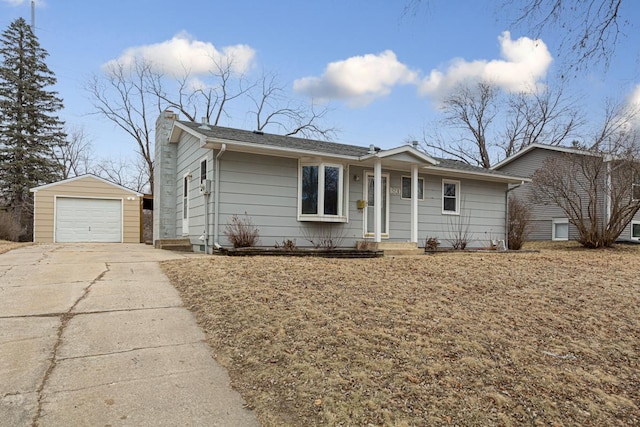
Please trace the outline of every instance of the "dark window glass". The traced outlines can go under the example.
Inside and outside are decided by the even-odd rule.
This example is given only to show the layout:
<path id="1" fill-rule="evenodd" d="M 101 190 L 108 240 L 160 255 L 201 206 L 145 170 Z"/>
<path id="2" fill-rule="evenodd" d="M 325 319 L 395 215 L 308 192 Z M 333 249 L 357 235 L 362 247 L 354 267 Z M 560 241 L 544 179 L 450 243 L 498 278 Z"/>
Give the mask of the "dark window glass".
<path id="1" fill-rule="evenodd" d="M 402 198 L 411 199 L 411 177 L 402 177 Z M 424 197 L 424 181 L 421 177 L 418 180 L 418 199 L 423 201 Z"/>
<path id="2" fill-rule="evenodd" d="M 318 214 L 318 166 L 302 166 L 302 214 Z"/>
<path id="3" fill-rule="evenodd" d="M 200 165 L 200 183 L 202 183 L 206 180 L 207 172 L 207 161 L 205 160 L 203 160 Z"/>
<path id="4" fill-rule="evenodd" d="M 456 189 L 457 185 L 453 183 L 444 183 L 443 188 L 443 207 L 444 211 L 452 212 L 456 212 Z"/>
<path id="5" fill-rule="evenodd" d="M 327 166 L 324 170 L 324 215 L 338 215 L 339 182 L 339 176 L 340 168 Z"/>

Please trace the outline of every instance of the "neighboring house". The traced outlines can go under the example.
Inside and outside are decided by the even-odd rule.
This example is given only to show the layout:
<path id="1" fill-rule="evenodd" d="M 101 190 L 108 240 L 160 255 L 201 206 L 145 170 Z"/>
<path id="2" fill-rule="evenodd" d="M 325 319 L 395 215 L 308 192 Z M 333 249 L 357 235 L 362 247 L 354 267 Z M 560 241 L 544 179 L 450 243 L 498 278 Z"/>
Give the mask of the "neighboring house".
<path id="1" fill-rule="evenodd" d="M 94 175 L 87 174 L 40 186 L 30 189 L 34 194 L 34 242 L 102 242 L 141 243 L 142 199 L 143 195 Z"/>
<path id="2" fill-rule="evenodd" d="M 575 227 L 570 222 L 563 210 L 555 204 L 534 203 L 531 199 L 532 184 L 527 184 L 514 189 L 509 193 L 530 205 L 532 224 L 528 240 L 574 240 L 578 238 L 578 233 Z M 547 159 L 555 158 L 560 160 L 568 155 L 585 156 L 593 156 L 593 153 L 573 148 L 540 144 L 536 143 L 526 147 L 510 157 L 495 165 L 492 169 L 500 172 L 520 175 L 531 178 L 536 171 L 542 167 Z M 640 211 L 620 235 L 619 240 L 640 240 Z M 603 178 L 603 190 L 599 208 L 602 213 L 607 212 L 604 188 L 605 183 Z"/>
<path id="3" fill-rule="evenodd" d="M 523 182 L 523 178 L 500 172 L 469 166 L 457 161 L 432 158 L 410 144 L 386 150 L 253 132 L 177 120 L 176 113 L 165 111 L 158 119 L 156 126 L 154 212 L 154 242 L 188 237 L 194 251 L 207 251 L 214 244 L 230 246 L 224 232 L 233 215 L 247 215 L 259 230 L 260 246 L 271 247 L 284 240 L 295 240 L 298 247 L 313 246 L 310 242 L 330 238 L 341 247 L 355 247 L 358 242 L 409 242 L 421 247 L 427 237 L 437 237 L 445 247 L 458 234 L 465 234 L 471 247 L 487 247 L 491 240 L 505 239 L 506 191 L 509 185 Z"/>

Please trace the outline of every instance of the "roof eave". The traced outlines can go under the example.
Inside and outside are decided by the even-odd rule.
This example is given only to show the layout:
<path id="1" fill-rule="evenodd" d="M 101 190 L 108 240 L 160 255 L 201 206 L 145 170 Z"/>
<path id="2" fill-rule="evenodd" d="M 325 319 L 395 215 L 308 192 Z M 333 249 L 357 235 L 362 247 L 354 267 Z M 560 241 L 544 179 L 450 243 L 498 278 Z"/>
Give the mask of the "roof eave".
<path id="1" fill-rule="evenodd" d="M 422 168 L 423 173 L 438 172 L 451 176 L 462 178 L 474 177 L 475 178 L 480 178 L 484 181 L 500 182 L 512 184 L 531 182 L 530 178 L 511 176 L 488 173 L 468 171 L 456 169 L 435 166 L 435 167 Z"/>

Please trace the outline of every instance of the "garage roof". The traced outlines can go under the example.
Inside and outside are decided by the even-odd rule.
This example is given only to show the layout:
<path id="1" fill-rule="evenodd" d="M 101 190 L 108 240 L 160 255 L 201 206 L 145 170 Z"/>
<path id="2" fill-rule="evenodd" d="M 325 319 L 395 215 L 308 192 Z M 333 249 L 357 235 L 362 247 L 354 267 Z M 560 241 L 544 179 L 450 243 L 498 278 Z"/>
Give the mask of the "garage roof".
<path id="1" fill-rule="evenodd" d="M 91 174 L 85 174 L 52 183 L 43 185 L 29 189 L 31 190 L 29 191 L 34 193 L 39 190 L 48 188 L 82 179 L 91 178 L 95 179 L 124 191 L 128 192 L 139 197 L 143 196 L 143 194 L 107 180 L 98 176 Z"/>

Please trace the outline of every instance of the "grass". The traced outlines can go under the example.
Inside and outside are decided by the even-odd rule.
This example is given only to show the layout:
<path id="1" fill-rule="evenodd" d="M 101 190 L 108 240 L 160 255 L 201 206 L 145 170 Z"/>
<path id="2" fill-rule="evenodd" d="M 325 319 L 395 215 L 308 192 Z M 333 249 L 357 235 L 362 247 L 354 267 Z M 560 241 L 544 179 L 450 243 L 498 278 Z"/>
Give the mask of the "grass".
<path id="1" fill-rule="evenodd" d="M 233 383 L 264 426 L 363 425 L 521 426 L 640 425 L 640 315 L 639 247 L 621 246 L 611 250 L 587 251 L 566 243 L 559 245 L 528 245 L 525 249 L 539 249 L 540 253 L 447 253 L 434 255 L 358 260 L 272 257 L 216 257 L 164 262 L 163 267 L 206 333 L 216 359 L 228 369 Z"/>
<path id="2" fill-rule="evenodd" d="M 30 243 L 22 243 L 3 240 L 0 240 L 0 254 L 5 253 L 9 251 L 17 248 L 26 246 L 32 244 Z"/>

